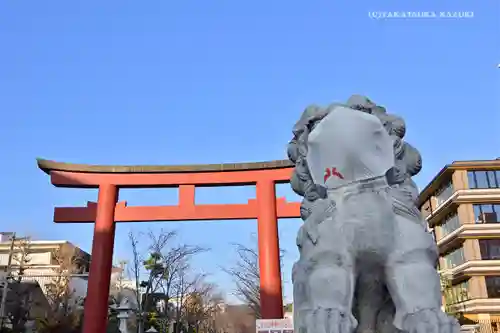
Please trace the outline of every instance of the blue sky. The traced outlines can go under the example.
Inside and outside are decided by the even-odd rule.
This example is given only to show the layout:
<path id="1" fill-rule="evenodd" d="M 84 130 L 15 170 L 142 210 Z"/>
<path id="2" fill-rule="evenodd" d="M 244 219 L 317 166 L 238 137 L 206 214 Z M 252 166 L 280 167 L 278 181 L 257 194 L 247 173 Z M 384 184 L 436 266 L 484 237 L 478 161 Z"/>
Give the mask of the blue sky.
<path id="1" fill-rule="evenodd" d="M 78 163 L 109 164 L 174 164 L 239 162 L 283 159 L 293 123 L 309 103 L 326 104 L 347 99 L 353 93 L 365 94 L 407 120 L 409 141 L 421 150 L 425 167 L 416 180 L 423 187 L 444 164 L 461 159 L 489 159 L 499 156 L 500 69 L 495 68 L 500 61 L 500 2 L 483 0 L 307 1 L 156 1 L 109 1 L 3 1 L 0 5 L 0 69 L 0 142 L 2 161 L 0 201 L 1 229 L 18 231 L 42 239 L 67 239 L 87 250 L 91 249 L 92 225 L 57 225 L 52 222 L 53 207 L 84 205 L 86 200 L 96 200 L 96 190 L 53 189 L 47 176 L 36 168 L 35 157 Z M 128 231 L 167 228 L 179 230 L 180 241 L 212 247 L 211 251 L 194 262 L 229 292 L 233 286 L 219 268 L 235 262 L 231 242 L 250 244 L 257 225 L 254 221 L 224 221 L 226 222 L 119 224 L 116 235 L 115 258 L 129 258 Z M 395 19 L 377 20 L 369 17 L 368 11 L 473 11 L 475 17 L 466 19 Z M 198 190 L 197 201 L 203 203 L 242 203 L 254 196 L 254 189 L 226 189 Z M 121 198 L 132 204 L 175 204 L 176 198 L 174 190 L 136 191 L 121 192 Z M 284 275 L 288 281 L 292 262 L 296 259 L 295 236 L 300 220 L 280 221 L 281 245 L 287 252 Z M 296 198 L 286 186 L 279 186 L 278 193 L 290 199 Z M 291 285 L 287 283 L 285 289 L 289 297 Z"/>

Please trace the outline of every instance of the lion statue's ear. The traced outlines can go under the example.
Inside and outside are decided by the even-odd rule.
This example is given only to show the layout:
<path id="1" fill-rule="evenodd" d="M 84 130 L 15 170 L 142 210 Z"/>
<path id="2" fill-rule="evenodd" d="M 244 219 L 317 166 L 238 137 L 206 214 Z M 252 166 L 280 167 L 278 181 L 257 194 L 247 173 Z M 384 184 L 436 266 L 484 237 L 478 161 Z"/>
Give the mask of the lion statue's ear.
<path id="1" fill-rule="evenodd" d="M 416 175 L 421 171 L 422 167 L 422 157 L 418 150 L 410 144 L 406 142 L 405 143 L 405 157 L 407 165 L 407 171 L 411 176 L 415 176 Z"/>
<path id="2" fill-rule="evenodd" d="M 359 110 L 364 111 L 371 113 L 371 110 L 377 106 L 374 102 L 371 101 L 368 97 L 360 95 L 355 94 L 350 97 L 347 101 L 347 105 L 352 108 Z"/>
<path id="3" fill-rule="evenodd" d="M 386 114 L 387 112 L 386 113 L 386 108 L 381 106 L 377 106 L 379 105 L 376 106 L 372 108 L 372 113 L 376 115 L 377 114 Z"/>
<path id="4" fill-rule="evenodd" d="M 306 108 L 301 115 L 301 116 L 293 128 L 293 134 L 296 136 L 300 135 L 312 118 L 313 118 L 323 109 L 319 106 L 315 105 L 311 105 L 307 107 Z"/>

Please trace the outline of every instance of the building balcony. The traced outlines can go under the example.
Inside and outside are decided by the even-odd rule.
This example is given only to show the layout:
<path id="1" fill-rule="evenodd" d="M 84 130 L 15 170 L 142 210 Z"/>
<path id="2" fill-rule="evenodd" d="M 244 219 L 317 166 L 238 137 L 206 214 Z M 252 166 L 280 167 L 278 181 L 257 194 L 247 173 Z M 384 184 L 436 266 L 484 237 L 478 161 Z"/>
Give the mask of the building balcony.
<path id="1" fill-rule="evenodd" d="M 486 238 L 491 239 L 500 238 L 500 223 L 495 223 L 475 224 L 470 223 L 462 225 L 457 229 L 443 237 L 437 240 L 437 245 L 439 249 L 440 254 L 444 254 L 450 249 L 456 247 L 466 239 L 477 239 Z"/>
<path id="2" fill-rule="evenodd" d="M 465 276 L 486 276 L 491 275 L 495 276 L 500 275 L 500 260 L 472 260 L 459 265 L 451 269 L 446 270 L 454 280 L 459 279 Z"/>
<path id="3" fill-rule="evenodd" d="M 448 199 L 444 201 L 430 214 L 426 218 L 428 223 L 431 228 L 441 221 L 452 209 L 456 208 L 459 204 L 472 203 L 500 203 L 500 189 L 495 188 L 493 189 L 474 189 L 458 190 L 453 193 Z"/>
<path id="4" fill-rule="evenodd" d="M 471 314 L 475 313 L 479 314 L 484 313 L 500 313 L 500 299 L 490 298 L 481 298 L 479 299 L 473 299 L 452 305 L 449 306 L 453 311 L 466 313 L 467 314 Z"/>

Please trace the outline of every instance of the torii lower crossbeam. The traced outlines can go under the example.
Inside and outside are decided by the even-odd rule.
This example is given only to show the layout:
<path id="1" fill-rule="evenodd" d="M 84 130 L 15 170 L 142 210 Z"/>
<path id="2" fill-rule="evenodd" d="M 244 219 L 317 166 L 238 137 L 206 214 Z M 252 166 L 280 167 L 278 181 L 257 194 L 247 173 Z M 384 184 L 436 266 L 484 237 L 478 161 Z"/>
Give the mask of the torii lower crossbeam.
<path id="1" fill-rule="evenodd" d="M 278 231 L 278 218 L 296 218 L 300 216 L 300 203 L 287 203 L 284 198 L 276 199 L 275 184 L 289 182 L 293 166 L 287 161 L 210 165 L 170 166 L 96 166 L 61 163 L 44 160 L 38 160 L 39 167 L 50 175 L 52 184 L 59 187 L 88 188 L 98 188 L 98 203 L 88 203 L 86 207 L 56 207 L 54 213 L 54 221 L 60 223 L 74 223 L 95 222 L 92 255 L 84 319 L 84 333 L 104 333 L 106 329 L 108 306 L 108 298 L 116 222 L 185 221 L 204 220 L 249 219 L 258 219 L 258 242 L 261 296 L 261 314 L 264 319 L 282 318 L 283 312 Z M 249 200 L 247 204 L 209 205 L 195 205 L 195 190 L 197 186 L 231 186 L 233 185 L 256 185 L 256 199 Z M 151 188 L 154 187 L 179 187 L 179 204 L 175 206 L 157 206 L 127 207 L 126 202 L 118 202 L 120 188 Z"/>

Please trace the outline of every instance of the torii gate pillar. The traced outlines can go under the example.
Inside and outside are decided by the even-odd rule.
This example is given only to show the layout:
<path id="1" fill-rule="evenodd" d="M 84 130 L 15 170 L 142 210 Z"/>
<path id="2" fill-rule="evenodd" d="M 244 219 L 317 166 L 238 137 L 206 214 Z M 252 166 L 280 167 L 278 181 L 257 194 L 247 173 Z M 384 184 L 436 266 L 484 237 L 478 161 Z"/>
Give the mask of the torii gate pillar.
<path id="1" fill-rule="evenodd" d="M 260 280 L 260 286 L 261 314 L 264 319 L 268 319 L 283 318 L 282 290 L 280 266 L 280 255 L 278 231 L 278 223 L 276 205 L 276 197 L 274 180 L 258 181 L 256 187 L 256 193 L 258 208 L 258 245 Z"/>
<path id="2" fill-rule="evenodd" d="M 87 296 L 85 302 L 85 313 L 83 327 L 83 332 L 87 333 L 94 332 L 100 332 L 107 327 L 109 289 L 114 245 L 115 231 L 114 214 L 118 196 L 118 189 L 115 185 L 107 184 L 99 185 L 98 200 L 92 247 L 92 257 L 89 275 Z"/>

